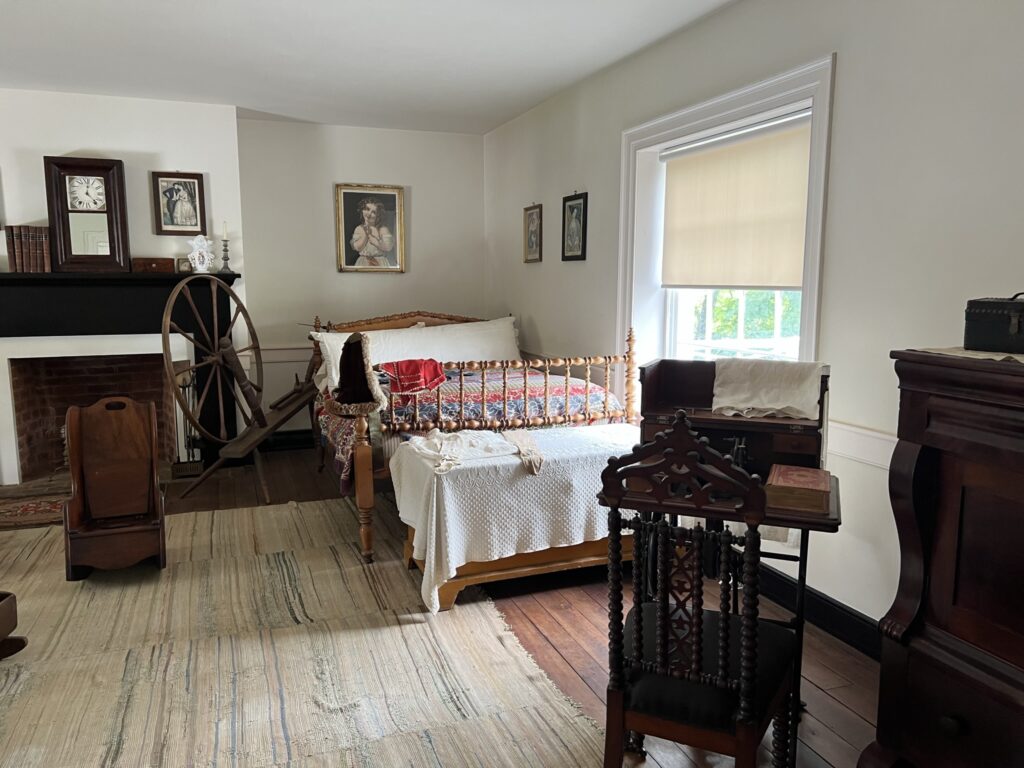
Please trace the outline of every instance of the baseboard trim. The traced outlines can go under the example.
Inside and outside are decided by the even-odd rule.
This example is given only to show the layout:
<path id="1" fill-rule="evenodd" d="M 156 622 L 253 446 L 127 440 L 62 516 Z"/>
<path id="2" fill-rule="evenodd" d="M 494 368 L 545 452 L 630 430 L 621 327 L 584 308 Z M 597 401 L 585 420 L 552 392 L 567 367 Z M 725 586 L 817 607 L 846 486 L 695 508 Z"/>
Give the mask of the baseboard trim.
<path id="1" fill-rule="evenodd" d="M 805 598 L 805 614 L 806 620 L 839 640 L 878 661 L 881 655 L 881 636 L 878 626 L 878 622 L 848 606 L 811 587 L 807 587 Z M 790 611 L 795 610 L 797 591 L 797 580 L 763 563 L 760 567 L 760 593 Z"/>

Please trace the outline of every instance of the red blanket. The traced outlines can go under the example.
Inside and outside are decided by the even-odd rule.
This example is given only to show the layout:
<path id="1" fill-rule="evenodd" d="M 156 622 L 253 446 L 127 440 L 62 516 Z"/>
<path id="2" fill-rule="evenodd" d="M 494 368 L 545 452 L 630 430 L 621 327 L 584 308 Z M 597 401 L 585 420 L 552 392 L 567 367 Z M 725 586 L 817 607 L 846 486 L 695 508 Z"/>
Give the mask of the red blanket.
<path id="1" fill-rule="evenodd" d="M 414 359 L 380 364 L 380 368 L 389 378 L 391 382 L 390 390 L 394 395 L 406 395 L 434 390 L 445 381 L 445 375 L 440 363 L 432 359 Z"/>

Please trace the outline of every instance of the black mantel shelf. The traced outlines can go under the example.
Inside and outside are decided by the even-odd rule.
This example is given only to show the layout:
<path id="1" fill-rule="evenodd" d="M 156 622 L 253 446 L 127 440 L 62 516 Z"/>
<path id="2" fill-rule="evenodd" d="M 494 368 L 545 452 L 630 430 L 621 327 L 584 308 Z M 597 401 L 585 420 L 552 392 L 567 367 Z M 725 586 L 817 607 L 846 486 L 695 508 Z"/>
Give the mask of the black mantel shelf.
<path id="1" fill-rule="evenodd" d="M 0 273 L 0 337 L 136 334 L 160 333 L 164 306 L 176 284 L 193 275 L 181 273 L 107 272 L 103 273 Z M 233 273 L 211 273 L 231 286 L 242 275 Z"/>
<path id="2" fill-rule="evenodd" d="M 0 273 L 0 337 L 84 336 L 138 334 L 160 334 L 166 302 L 175 286 L 192 275 L 185 273 L 108 272 L 104 273 Z M 214 307 L 210 290 L 192 291 L 195 306 L 206 328 L 213 328 L 213 312 L 217 313 L 221 329 L 228 327 L 230 308 L 226 293 L 217 290 L 217 307 Z M 225 402 L 225 427 L 230 438 L 236 434 L 235 414 L 232 383 L 226 379 L 221 385 Z M 178 302 L 173 317 L 175 323 L 187 332 L 197 335 L 196 318 L 184 302 Z M 220 424 L 218 398 L 209 397 L 199 419 L 210 431 L 216 432 Z M 204 462 L 208 464 L 217 457 L 217 447 L 200 442 Z M 236 273 L 209 273 L 230 285 L 242 276 Z M 205 382 L 205 371 L 197 371 L 196 387 L 201 389 Z"/>
<path id="3" fill-rule="evenodd" d="M 120 272 L 55 273 L 0 273 L 0 287 L 34 285 L 54 285 L 83 284 L 87 285 L 108 284 L 121 286 L 151 284 L 175 284 L 197 273 Z M 228 273 L 213 272 L 209 274 L 222 279 L 230 285 L 240 277 L 239 273 L 232 272 Z"/>

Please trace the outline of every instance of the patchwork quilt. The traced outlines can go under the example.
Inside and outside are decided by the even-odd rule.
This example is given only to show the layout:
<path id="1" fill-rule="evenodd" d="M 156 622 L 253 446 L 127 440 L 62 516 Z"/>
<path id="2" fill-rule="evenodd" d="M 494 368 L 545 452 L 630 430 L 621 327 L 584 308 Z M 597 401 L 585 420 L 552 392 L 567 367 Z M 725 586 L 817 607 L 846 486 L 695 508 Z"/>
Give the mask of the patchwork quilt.
<path id="1" fill-rule="evenodd" d="M 441 421 L 454 421 L 460 418 L 482 420 L 537 418 L 545 415 L 544 376 L 542 372 L 530 370 L 524 387 L 522 371 L 510 371 L 508 378 L 508 408 L 506 417 L 503 394 L 503 378 L 500 372 L 488 372 L 484 383 L 479 372 L 466 372 L 463 383 L 464 406 L 460 406 L 460 383 L 457 373 L 440 386 Z M 342 493 L 346 495 L 352 492 L 352 450 L 355 439 L 355 419 L 342 417 L 329 411 L 330 394 L 325 391 L 318 401 L 317 409 L 322 438 L 340 477 Z M 588 399 L 588 386 L 584 379 L 570 378 L 566 397 L 566 380 L 564 376 L 551 375 L 549 379 L 547 403 L 549 416 L 571 416 L 585 412 Z M 593 422 L 607 421 L 601 416 L 605 411 L 605 388 L 591 381 L 589 385 L 589 408 Z M 419 421 L 438 421 L 438 394 L 436 390 L 419 396 Z M 409 423 L 415 421 L 416 406 L 412 397 L 404 396 L 395 400 L 394 419 L 397 423 Z M 624 411 L 623 406 L 613 393 L 608 393 L 607 412 Z M 378 414 L 383 425 L 391 421 L 391 410 L 385 409 Z M 387 395 L 387 378 L 383 377 L 381 385 Z M 581 421 L 578 426 L 587 425 L 588 421 Z M 621 417 L 606 420 L 623 421 Z"/>
<path id="2" fill-rule="evenodd" d="M 460 384 L 458 376 L 450 376 L 440 387 L 442 421 L 453 421 L 461 419 L 492 420 L 505 418 L 502 374 L 498 371 L 488 372 L 485 383 L 479 372 L 466 372 L 464 379 L 464 416 L 460 400 Z M 532 418 L 545 416 L 544 393 L 544 373 L 530 370 L 524 387 L 522 371 L 510 371 L 508 377 L 508 407 L 507 418 Z M 585 412 L 587 399 L 587 385 L 583 379 L 570 378 L 568 399 L 566 397 L 566 377 L 552 375 L 549 380 L 548 395 L 548 407 L 550 416 L 565 416 L 567 407 L 569 416 Z M 419 395 L 419 420 L 438 421 L 437 390 Z M 415 408 L 412 397 L 404 395 L 396 405 L 393 413 L 397 422 L 415 422 Z M 589 408 L 592 414 L 604 411 L 605 389 L 592 381 L 589 386 Z M 608 411 L 621 411 L 622 407 L 613 394 L 608 397 Z M 381 411 L 382 421 L 390 420 L 389 410 Z"/>

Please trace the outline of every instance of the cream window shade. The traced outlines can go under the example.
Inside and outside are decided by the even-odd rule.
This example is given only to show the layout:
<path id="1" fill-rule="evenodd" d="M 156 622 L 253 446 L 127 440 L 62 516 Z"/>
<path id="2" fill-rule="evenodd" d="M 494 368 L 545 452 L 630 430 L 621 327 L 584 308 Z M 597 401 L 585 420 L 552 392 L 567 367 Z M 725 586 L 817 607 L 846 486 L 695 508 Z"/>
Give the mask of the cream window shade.
<path id="1" fill-rule="evenodd" d="M 810 144 L 810 118 L 804 118 L 721 141 L 703 142 L 689 150 L 685 147 L 667 150 L 664 237 L 662 284 L 666 287 L 714 287 L 792 289 L 802 285 Z"/>

